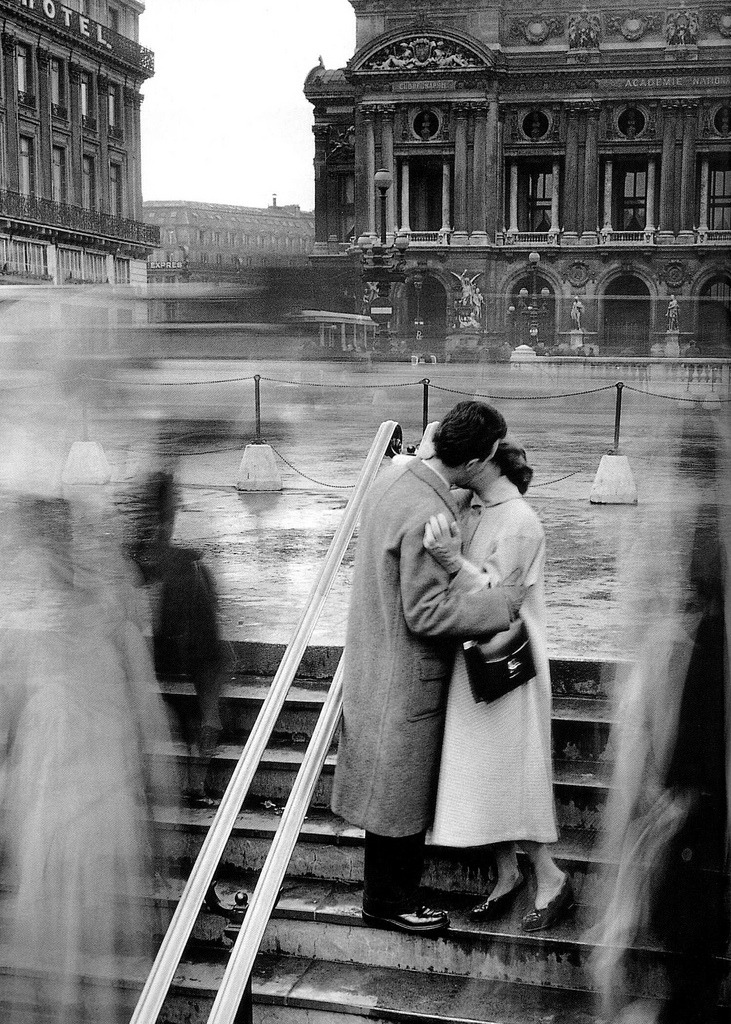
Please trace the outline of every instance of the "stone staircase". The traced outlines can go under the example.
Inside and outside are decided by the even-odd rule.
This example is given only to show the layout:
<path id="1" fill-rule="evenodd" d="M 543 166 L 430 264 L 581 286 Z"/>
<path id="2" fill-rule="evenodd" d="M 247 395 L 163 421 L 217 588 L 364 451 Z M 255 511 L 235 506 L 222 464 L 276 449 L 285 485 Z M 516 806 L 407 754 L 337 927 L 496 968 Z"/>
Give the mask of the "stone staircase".
<path id="1" fill-rule="evenodd" d="M 590 661 L 553 660 L 555 790 L 561 837 L 556 851 L 559 864 L 571 873 L 579 903 L 574 917 L 548 932 L 528 935 L 520 930 L 520 919 L 531 903 L 527 889 L 503 919 L 486 924 L 472 924 L 467 911 L 488 888 L 489 864 L 482 852 L 429 846 L 424 881 L 434 905 L 449 907 L 453 925 L 443 938 L 416 938 L 365 927 L 360 916 L 363 855 L 362 833 L 328 811 L 336 750 L 329 753 L 278 902 L 268 927 L 253 978 L 255 1020 L 343 1021 L 343 1015 L 376 1019 L 474 1020 L 494 1024 L 592 1024 L 600 1019 L 589 964 L 594 948 L 589 936 L 602 875 L 596 843 L 611 774 L 610 691 L 615 665 Z M 308 650 L 217 873 L 221 892 L 252 891 L 338 659 L 339 648 L 317 648 Z M 237 648 L 238 667 L 224 690 L 225 737 L 210 772 L 214 788 L 224 789 L 282 655 L 282 647 L 244 644 Z M 205 912 L 199 916 L 185 961 L 161 1018 L 168 1024 L 204 1022 L 226 960 L 221 918 Z M 156 817 L 161 844 L 175 874 L 166 893 L 157 895 L 163 920 L 171 913 L 214 812 L 159 807 Z M 632 950 L 627 981 L 635 995 L 652 1000 L 662 996 L 674 958 L 658 948 Z M 192 686 L 168 681 L 162 690 L 173 709 L 193 699 Z M 176 743 L 162 754 L 184 764 L 186 748 Z"/>
<path id="2" fill-rule="evenodd" d="M 433 904 L 451 909 L 452 927 L 442 938 L 417 938 L 365 927 L 360 916 L 363 857 L 363 834 L 328 811 L 336 750 L 329 754 L 275 910 L 267 928 L 253 976 L 254 1020 L 268 1024 L 343 1024 L 347 1017 L 384 1021 L 454 1022 L 477 1021 L 486 1024 L 598 1024 L 600 1016 L 589 965 L 594 948 L 590 935 L 602 872 L 596 842 L 611 771 L 609 691 L 615 666 L 593 661 L 553 660 L 555 791 L 562 836 L 555 851 L 560 865 L 571 873 L 579 903 L 573 918 L 546 932 L 527 935 L 520 930 L 520 919 L 530 905 L 530 887 L 503 918 L 484 925 L 470 922 L 467 911 L 488 888 L 489 863 L 480 851 L 428 847 L 424 881 Z M 340 654 L 337 648 L 311 648 L 306 655 L 218 869 L 218 890 L 223 896 L 253 889 Z M 284 651 L 280 646 L 240 644 L 224 690 L 224 737 L 211 769 L 212 786 L 223 791 Z M 204 1024 L 226 964 L 229 946 L 221 916 L 202 910 L 160 1018 L 161 1024 Z M 215 812 L 161 805 L 155 811 L 157 837 L 171 875 L 161 879 L 156 890 L 143 895 L 156 906 L 160 935 L 168 923 Z M 674 964 L 672 955 L 650 946 L 630 951 L 627 984 L 634 994 L 652 1001 L 662 996 Z M 160 685 L 173 712 L 195 699 L 190 684 L 168 681 Z M 131 955 L 123 983 L 129 991 L 131 1013 L 142 979 Z M 186 748 L 176 741 L 159 755 L 185 766 Z M 90 965 L 89 988 L 104 983 Z M 26 990 L 16 1001 L 32 1006 L 32 992 Z M 716 1024 L 729 1019 L 727 1009 L 719 1009 Z"/>

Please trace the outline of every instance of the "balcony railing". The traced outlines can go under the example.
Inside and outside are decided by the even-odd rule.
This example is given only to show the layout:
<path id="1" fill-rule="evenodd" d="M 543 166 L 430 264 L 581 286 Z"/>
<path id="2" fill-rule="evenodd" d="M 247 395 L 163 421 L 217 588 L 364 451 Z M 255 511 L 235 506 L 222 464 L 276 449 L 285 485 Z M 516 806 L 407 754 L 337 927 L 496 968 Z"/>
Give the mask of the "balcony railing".
<path id="1" fill-rule="evenodd" d="M 31 108 L 35 108 L 36 104 L 36 98 L 35 94 L 29 92 L 19 91 L 18 94 L 18 101 L 20 105 Z"/>
<path id="2" fill-rule="evenodd" d="M 51 109 L 52 111 L 52 116 L 57 119 L 67 121 L 68 119 L 68 110 L 66 106 L 61 104 L 52 103 Z"/>
<path id="3" fill-rule="evenodd" d="M 650 245 L 654 244 L 656 232 L 655 229 L 648 229 L 636 231 L 608 230 L 604 228 L 600 233 L 600 240 L 602 244 L 639 244 Z"/>
<path id="4" fill-rule="evenodd" d="M 539 246 L 546 245 L 559 245 L 559 234 L 556 232 L 513 232 L 508 231 L 505 235 L 505 244 L 526 244 Z"/>
<path id="5" fill-rule="evenodd" d="M 92 131 L 97 132 L 97 119 L 88 115 L 82 115 L 82 124 L 83 128 Z"/>
<path id="6" fill-rule="evenodd" d="M 698 229 L 696 232 L 696 240 L 702 244 L 722 244 L 727 245 L 731 243 L 731 230 L 720 230 Z"/>
<path id="7" fill-rule="evenodd" d="M 108 134 L 110 139 L 121 142 L 123 139 L 123 132 L 121 128 L 117 126 L 110 125 L 108 129 Z"/>
<path id="8" fill-rule="evenodd" d="M 65 229 L 76 232 L 117 239 L 154 248 L 160 246 L 160 234 L 158 226 L 100 213 L 36 196 L 22 194 L 0 189 L 0 217 Z"/>
<path id="9" fill-rule="evenodd" d="M 452 232 L 449 230 L 440 230 L 438 231 L 415 231 L 407 232 L 410 245 L 421 246 L 438 246 L 449 245 Z"/>

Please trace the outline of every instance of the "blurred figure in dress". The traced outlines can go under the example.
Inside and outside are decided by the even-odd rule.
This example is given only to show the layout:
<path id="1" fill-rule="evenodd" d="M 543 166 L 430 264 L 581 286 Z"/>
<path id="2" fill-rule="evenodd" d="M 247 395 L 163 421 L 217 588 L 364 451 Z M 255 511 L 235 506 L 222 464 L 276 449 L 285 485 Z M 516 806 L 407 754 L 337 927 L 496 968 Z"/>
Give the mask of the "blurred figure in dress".
<path id="1" fill-rule="evenodd" d="M 153 875 L 150 827 L 151 800 L 174 791 L 153 751 L 166 737 L 166 724 L 147 644 L 142 633 L 130 574 L 112 532 L 109 517 L 62 497 L 42 497 L 4 492 L 1 496 L 4 541 L 5 597 L 14 600 L 0 633 L 0 687 L 2 691 L 4 755 L 2 819 L 5 887 L 9 893 L 7 913 L 3 915 L 3 945 L 12 949 L 16 979 L 30 973 L 36 984 L 35 1006 L 15 1007 L 19 1020 L 121 1022 L 130 1018 L 129 997 L 117 979 L 128 974 L 131 960 L 142 977 L 151 959 L 154 929 L 147 896 Z M 82 977 L 99 974 L 109 983 L 88 987 Z"/>
<path id="2" fill-rule="evenodd" d="M 731 707 L 729 696 L 729 620 L 728 587 L 730 532 L 728 437 L 698 410 L 688 424 L 688 457 L 706 462 L 708 489 L 686 516 L 678 509 L 654 565 L 644 568 L 645 580 L 626 572 L 630 618 L 640 633 L 632 669 L 617 681 L 617 718 L 613 746 L 615 770 L 606 814 L 603 862 L 611 865 L 606 878 L 606 911 L 593 937 L 599 943 L 594 970 L 603 993 L 606 1018 L 614 1024 L 705 1024 L 722 1019 L 717 1005 L 731 930 L 729 894 L 729 794 Z M 658 946 L 669 953 L 665 996 L 658 1002 L 632 998 L 632 949 L 642 945 Z M 649 613 L 640 606 L 649 586 L 654 594 Z M 673 585 L 662 585 L 666 572 L 673 576 Z M 637 640 L 628 626 L 628 643 Z"/>

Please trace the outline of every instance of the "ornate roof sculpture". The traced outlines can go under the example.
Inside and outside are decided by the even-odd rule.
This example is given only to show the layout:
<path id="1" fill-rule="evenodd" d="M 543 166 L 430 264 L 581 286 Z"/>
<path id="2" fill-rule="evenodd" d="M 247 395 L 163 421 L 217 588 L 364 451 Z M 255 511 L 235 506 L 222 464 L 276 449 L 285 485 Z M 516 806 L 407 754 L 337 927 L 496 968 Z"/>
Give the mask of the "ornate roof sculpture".
<path id="1" fill-rule="evenodd" d="M 365 62 L 360 69 L 364 71 L 420 71 L 458 69 L 479 69 L 484 67 L 484 62 L 466 47 L 454 41 L 433 35 L 412 35 L 390 43 L 382 47 Z"/>

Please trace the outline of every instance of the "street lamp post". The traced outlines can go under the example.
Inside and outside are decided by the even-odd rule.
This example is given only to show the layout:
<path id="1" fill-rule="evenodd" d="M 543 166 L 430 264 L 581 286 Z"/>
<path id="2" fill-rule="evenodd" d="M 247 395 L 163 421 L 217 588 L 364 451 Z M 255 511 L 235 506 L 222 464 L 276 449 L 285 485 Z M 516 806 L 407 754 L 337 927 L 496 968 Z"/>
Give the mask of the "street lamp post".
<path id="1" fill-rule="evenodd" d="M 418 275 L 413 281 L 416 299 L 416 316 L 414 321 L 415 333 L 415 337 L 418 342 L 423 341 L 423 334 L 424 322 L 421 316 L 421 294 L 423 286 L 423 279 Z"/>
<path id="2" fill-rule="evenodd" d="M 540 254 L 536 252 L 531 252 L 528 257 L 531 275 L 531 294 L 526 287 L 521 288 L 518 294 L 518 313 L 527 318 L 529 338 L 532 348 L 537 344 L 539 332 L 539 319 L 548 315 L 547 301 L 551 294 L 549 289 L 544 286 L 538 294 L 537 285 L 537 268 L 540 261 Z M 512 304 L 507 310 L 514 320 L 515 308 Z"/>
<path id="3" fill-rule="evenodd" d="M 357 248 L 363 253 L 363 276 L 365 282 L 374 282 L 377 286 L 377 295 L 371 304 L 370 315 L 378 324 L 377 339 L 379 345 L 390 337 L 388 325 L 393 313 L 390 298 L 391 284 L 406 279 L 402 270 L 403 255 L 409 244 L 408 234 L 399 233 L 390 247 L 387 243 L 386 203 L 388 192 L 393 182 L 392 175 L 387 169 L 381 168 L 375 172 L 374 183 L 380 194 L 380 238 L 378 243 L 374 243 L 371 237 L 364 235 L 358 239 Z"/>

